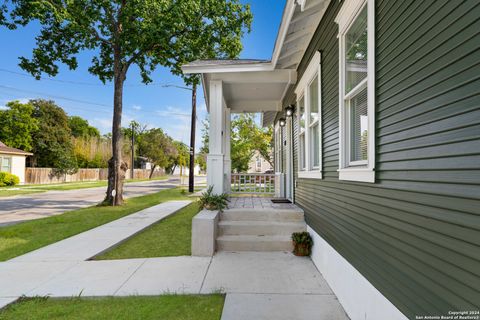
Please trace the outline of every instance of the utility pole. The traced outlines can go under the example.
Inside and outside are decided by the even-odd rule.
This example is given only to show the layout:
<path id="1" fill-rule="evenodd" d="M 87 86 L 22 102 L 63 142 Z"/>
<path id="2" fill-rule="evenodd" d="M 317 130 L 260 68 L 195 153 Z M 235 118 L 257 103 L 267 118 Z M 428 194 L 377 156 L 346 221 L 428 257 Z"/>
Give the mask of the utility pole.
<path id="1" fill-rule="evenodd" d="M 191 126 L 190 149 L 189 174 L 189 185 L 188 189 L 190 193 L 194 193 L 194 178 L 195 156 L 195 141 L 196 119 L 196 93 L 197 85 L 194 80 L 192 88 L 181 86 L 174 85 L 170 84 L 162 85 L 162 87 L 175 87 L 180 89 L 192 91 L 192 103 Z"/>
<path id="2" fill-rule="evenodd" d="M 133 121 L 131 123 L 131 179 L 134 179 L 134 159 L 135 153 L 134 149 L 135 137 L 135 125 Z"/>
<path id="3" fill-rule="evenodd" d="M 190 193 L 194 193 L 194 179 L 195 157 L 195 148 L 196 114 L 196 92 L 197 86 L 195 82 L 192 87 L 192 105 L 191 126 L 190 149 L 190 154 L 189 177 L 189 187 L 188 189 Z"/>

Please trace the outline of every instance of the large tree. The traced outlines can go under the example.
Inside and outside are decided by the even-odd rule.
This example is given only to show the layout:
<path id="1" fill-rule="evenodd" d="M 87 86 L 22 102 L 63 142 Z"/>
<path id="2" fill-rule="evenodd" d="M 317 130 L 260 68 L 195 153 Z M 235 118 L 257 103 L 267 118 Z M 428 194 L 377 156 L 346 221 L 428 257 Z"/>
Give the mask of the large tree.
<path id="1" fill-rule="evenodd" d="M 158 128 L 154 128 L 146 131 L 139 135 L 138 144 L 139 155 L 144 157 L 148 159 L 153 165 L 151 169 L 150 177 L 152 177 L 154 171 L 157 166 L 165 168 L 169 165 L 170 159 L 178 156 L 177 150 L 172 138 L 165 134 L 162 129 Z"/>
<path id="2" fill-rule="evenodd" d="M 15 25 L 25 25 L 34 20 L 39 21 L 42 27 L 31 59 L 21 58 L 20 66 L 39 79 L 43 72 L 54 77 L 58 72 L 58 62 L 65 63 L 71 70 L 78 67 L 76 56 L 82 49 L 95 52 L 89 71 L 104 82 L 112 80 L 114 85 L 113 102 L 112 149 L 113 156 L 109 165 L 110 172 L 106 198 L 106 202 L 114 205 L 123 204 L 123 181 L 127 164 L 122 161 L 121 127 L 123 88 L 130 65 L 138 65 L 144 84 L 151 81 L 150 75 L 157 65 L 167 66 L 174 70 L 179 70 L 181 64 L 205 55 L 201 54 L 207 47 L 210 52 L 206 55 L 237 56 L 241 49 L 241 38 L 246 26 L 249 29 L 252 17 L 248 6 L 241 4 L 239 0 L 79 0 L 72 1 L 62 0 L 45 0 L 41 1 L 21 0 L 5 0 L 12 4 L 10 12 L 7 5 L 1 7 L 0 23 L 9 24 L 3 18 L 8 16 Z"/>
<path id="3" fill-rule="evenodd" d="M 21 149 L 25 151 L 33 151 L 33 142 L 32 135 L 38 130 L 38 120 L 32 116 L 34 109 L 33 105 L 30 103 L 21 103 L 18 101 L 14 101 L 7 103 L 7 110 L 0 110 L 0 141 L 11 147 Z"/>
<path id="4" fill-rule="evenodd" d="M 272 149 L 273 129 L 271 126 L 267 127 L 263 127 L 257 123 L 254 113 L 244 113 L 246 114 L 234 115 L 231 122 L 231 158 L 232 170 L 238 172 L 244 172 L 248 170 L 249 163 L 253 155 L 257 152 L 267 161 L 273 166 L 272 155 Z M 209 120 L 203 122 L 202 137 L 202 146 L 200 152 L 200 156 L 206 157 L 209 151 L 208 145 L 209 141 Z"/>
<path id="5" fill-rule="evenodd" d="M 71 131 L 68 125 L 68 118 L 64 110 L 52 101 L 42 100 L 31 100 L 29 103 L 34 107 L 32 115 L 38 121 L 38 128 L 33 135 L 33 157 L 35 166 L 44 167 L 52 167 L 56 173 L 60 174 L 77 172 L 78 167 L 71 139 Z"/>

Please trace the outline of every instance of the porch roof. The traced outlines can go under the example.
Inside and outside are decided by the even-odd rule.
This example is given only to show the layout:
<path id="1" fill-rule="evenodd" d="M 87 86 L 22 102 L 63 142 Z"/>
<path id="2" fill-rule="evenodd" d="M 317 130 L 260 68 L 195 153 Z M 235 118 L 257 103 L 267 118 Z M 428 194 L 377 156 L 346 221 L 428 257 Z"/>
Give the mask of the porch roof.
<path id="1" fill-rule="evenodd" d="M 280 27 L 277 36 L 271 60 L 247 59 L 213 60 L 198 60 L 182 66 L 184 74 L 201 73 L 207 107 L 209 111 L 208 89 L 210 80 L 221 80 L 224 87 L 224 100 L 233 113 L 248 112 L 267 112 L 271 114 L 282 110 L 282 101 L 289 87 L 296 83 L 296 70 L 330 1 L 331 0 L 287 0 L 284 10 Z"/>

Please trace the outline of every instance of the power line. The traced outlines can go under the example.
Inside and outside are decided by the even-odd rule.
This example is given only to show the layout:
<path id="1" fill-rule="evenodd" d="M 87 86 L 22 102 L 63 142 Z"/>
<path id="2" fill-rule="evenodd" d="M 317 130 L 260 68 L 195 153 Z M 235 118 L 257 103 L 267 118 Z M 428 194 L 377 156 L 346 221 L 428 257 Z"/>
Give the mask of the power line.
<path id="1" fill-rule="evenodd" d="M 110 105 L 102 104 L 94 102 L 83 100 L 75 99 L 67 97 L 60 96 L 43 93 L 35 91 L 28 90 L 12 87 L 0 84 L 0 88 L 3 88 L 9 90 L 28 93 L 37 95 L 41 95 L 51 97 L 56 99 L 60 99 L 74 102 L 99 106 L 111 108 L 112 106 Z"/>
<path id="2" fill-rule="evenodd" d="M 72 102 L 75 102 L 87 105 L 100 106 L 109 108 L 109 110 L 101 109 L 95 108 L 97 109 L 92 109 L 82 108 L 74 106 L 69 106 L 68 109 L 75 109 L 83 111 L 94 112 L 102 112 L 106 113 L 111 114 L 113 110 L 112 106 L 107 105 L 84 100 L 82 100 L 61 96 L 29 90 L 22 89 L 4 85 L 0 84 L 0 89 L 8 90 L 33 94 L 41 96 L 45 96 L 50 97 L 55 99 L 64 100 Z M 170 115 L 186 117 L 190 117 L 192 115 L 182 113 L 163 111 L 155 111 L 154 113 L 161 116 L 164 115 Z M 141 113 L 147 115 L 151 115 L 151 113 L 143 111 L 136 110 L 135 113 Z"/>
<path id="3" fill-rule="evenodd" d="M 41 80 L 45 80 L 54 82 L 61 83 L 76 85 L 89 86 L 112 87 L 112 84 L 93 83 L 89 82 L 76 81 L 60 79 L 44 78 L 39 79 Z M 169 83 L 151 83 L 149 84 L 126 84 L 123 86 L 130 87 L 140 87 L 153 86 L 170 87 L 174 87 L 187 90 L 191 90 L 191 88 L 186 87 Z M 0 72 L 2 72 L 35 79 L 35 77 L 30 74 L 2 68 L 0 68 Z"/>

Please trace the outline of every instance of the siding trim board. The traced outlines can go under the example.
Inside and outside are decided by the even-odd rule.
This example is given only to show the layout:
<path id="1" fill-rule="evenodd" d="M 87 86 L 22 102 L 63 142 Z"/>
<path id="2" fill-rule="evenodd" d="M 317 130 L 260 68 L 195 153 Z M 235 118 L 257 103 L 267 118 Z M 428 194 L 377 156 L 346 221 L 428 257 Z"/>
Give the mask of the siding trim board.
<path id="1" fill-rule="evenodd" d="M 316 239 L 312 258 L 352 319 L 377 319 L 403 317 L 413 318 L 417 315 L 447 315 L 448 311 L 480 310 L 480 46 L 480 4 L 477 0 L 424 2 L 412 0 L 398 1 L 375 0 L 375 148 L 376 181 L 372 184 L 339 180 L 339 59 L 338 26 L 334 20 L 345 1 L 331 1 L 299 65 L 297 73 L 300 79 L 316 51 L 321 52 L 322 179 L 298 178 L 298 123 L 294 122 L 293 132 L 294 178 L 296 182 L 294 192 L 296 204 L 304 209 L 309 229 Z M 293 85 L 287 92 L 282 105 L 295 104 L 296 98 Z M 369 301 L 377 301 L 379 307 Z"/>

